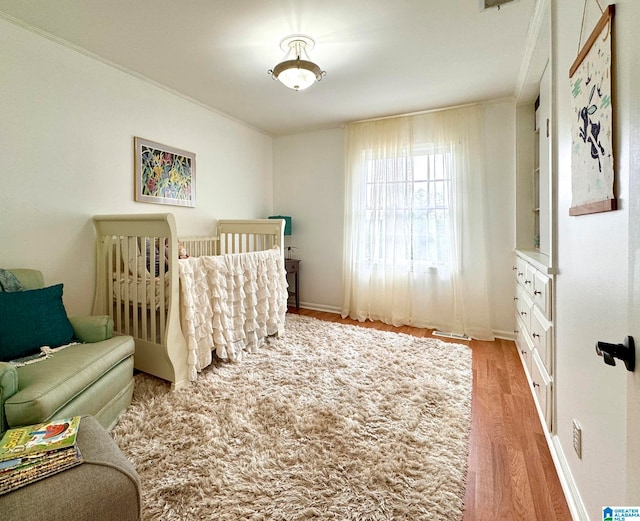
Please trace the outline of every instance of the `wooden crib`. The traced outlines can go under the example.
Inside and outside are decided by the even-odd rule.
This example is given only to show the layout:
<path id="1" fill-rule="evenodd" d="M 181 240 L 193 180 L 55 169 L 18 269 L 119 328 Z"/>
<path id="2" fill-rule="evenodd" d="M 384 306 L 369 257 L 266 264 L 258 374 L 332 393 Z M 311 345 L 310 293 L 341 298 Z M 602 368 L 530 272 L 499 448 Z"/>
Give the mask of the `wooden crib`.
<path id="1" fill-rule="evenodd" d="M 170 213 L 158 214 L 107 215 L 94 216 L 93 220 L 97 233 L 97 262 L 94 313 L 113 316 L 115 333 L 133 335 L 136 344 L 135 368 L 169 381 L 174 388 L 183 386 L 195 378 L 197 363 L 183 328 L 184 322 L 181 318 L 180 261 L 184 267 L 195 258 L 224 255 L 231 257 L 279 248 L 279 259 L 282 265 L 282 277 L 286 289 L 286 276 L 283 265 L 284 220 L 275 219 L 237 220 L 218 220 L 214 235 L 197 237 L 178 237 L 174 216 Z M 179 260 L 180 253 L 188 255 L 189 259 Z"/>

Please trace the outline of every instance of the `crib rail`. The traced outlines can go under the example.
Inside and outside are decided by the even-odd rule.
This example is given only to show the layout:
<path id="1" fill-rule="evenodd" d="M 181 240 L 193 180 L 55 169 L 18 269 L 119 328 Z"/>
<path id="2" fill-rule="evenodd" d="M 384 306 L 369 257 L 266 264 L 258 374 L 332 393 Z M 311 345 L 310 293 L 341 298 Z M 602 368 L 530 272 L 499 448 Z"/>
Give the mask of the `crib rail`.
<path id="1" fill-rule="evenodd" d="M 178 240 L 179 253 L 183 247 L 188 256 L 192 257 L 211 256 L 218 254 L 218 243 L 219 241 L 217 237 L 209 236 L 192 236 L 190 237 L 180 237 Z"/>
<path id="2" fill-rule="evenodd" d="M 267 250 L 277 246 L 283 251 L 284 237 L 284 227 L 285 221 L 280 219 L 256 219 L 252 220 L 219 220 L 217 224 L 217 229 L 219 241 L 219 254 L 234 253 L 243 253 Z"/>

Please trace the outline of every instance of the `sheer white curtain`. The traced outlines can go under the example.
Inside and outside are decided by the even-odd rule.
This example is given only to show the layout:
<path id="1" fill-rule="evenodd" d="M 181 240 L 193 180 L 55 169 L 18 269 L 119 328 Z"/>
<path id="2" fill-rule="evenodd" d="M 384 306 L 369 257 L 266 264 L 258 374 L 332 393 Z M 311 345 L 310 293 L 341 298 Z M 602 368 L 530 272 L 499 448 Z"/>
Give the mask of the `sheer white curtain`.
<path id="1" fill-rule="evenodd" d="M 493 339 L 488 293 L 487 268 L 485 175 L 482 137 L 483 109 L 478 106 L 353 124 L 347 126 L 347 175 L 345 209 L 344 288 L 342 314 L 361 321 L 370 319 L 392 324 L 434 328 L 482 339 Z"/>

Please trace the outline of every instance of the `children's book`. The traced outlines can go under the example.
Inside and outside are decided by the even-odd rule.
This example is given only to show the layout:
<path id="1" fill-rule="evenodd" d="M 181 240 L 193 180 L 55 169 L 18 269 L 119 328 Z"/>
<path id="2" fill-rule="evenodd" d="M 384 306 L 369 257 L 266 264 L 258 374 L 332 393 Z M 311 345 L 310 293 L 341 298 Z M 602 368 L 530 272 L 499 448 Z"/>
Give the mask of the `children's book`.
<path id="1" fill-rule="evenodd" d="M 79 464 L 82 463 L 83 459 L 77 446 L 70 447 L 49 452 L 42 456 L 37 458 L 28 458 L 13 460 L 7 460 L 6 463 L 12 462 L 14 466 L 0 470 L 0 495 L 45 478 Z"/>
<path id="2" fill-rule="evenodd" d="M 6 432 L 0 441 L 0 495 L 74 466 L 82 462 L 82 457 L 76 443 L 76 439 L 81 418 L 77 416 L 48 422 L 30 426 L 11 429 Z"/>
<path id="3" fill-rule="evenodd" d="M 81 417 L 77 416 L 72 418 L 59 419 L 35 425 L 10 429 L 6 432 L 0 441 L 0 463 L 5 461 L 32 457 L 36 458 L 50 452 L 74 446 L 75 444 Z"/>

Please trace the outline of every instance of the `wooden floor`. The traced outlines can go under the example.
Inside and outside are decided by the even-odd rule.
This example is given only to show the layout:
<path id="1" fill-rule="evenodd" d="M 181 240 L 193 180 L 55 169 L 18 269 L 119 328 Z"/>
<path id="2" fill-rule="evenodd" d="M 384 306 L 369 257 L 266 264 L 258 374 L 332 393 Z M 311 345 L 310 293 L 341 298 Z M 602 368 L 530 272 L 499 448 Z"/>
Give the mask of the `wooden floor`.
<path id="1" fill-rule="evenodd" d="M 513 342 L 504 340 L 486 342 L 473 340 L 468 342 L 456 342 L 469 345 L 472 350 L 473 373 L 472 423 L 470 439 L 464 521 L 571 521 L 571 516 L 558 479 L 522 365 Z M 381 330 L 394 331 L 419 336 L 431 336 L 431 330 L 408 327 L 394 327 L 378 322 L 360 323 L 350 319 L 343 319 L 337 314 L 302 309 L 291 312 L 324 320 L 357 325 Z"/>

